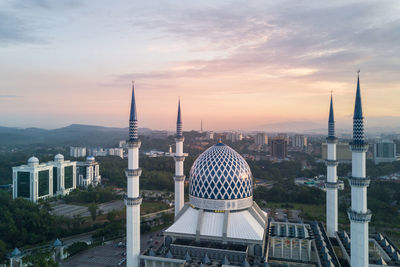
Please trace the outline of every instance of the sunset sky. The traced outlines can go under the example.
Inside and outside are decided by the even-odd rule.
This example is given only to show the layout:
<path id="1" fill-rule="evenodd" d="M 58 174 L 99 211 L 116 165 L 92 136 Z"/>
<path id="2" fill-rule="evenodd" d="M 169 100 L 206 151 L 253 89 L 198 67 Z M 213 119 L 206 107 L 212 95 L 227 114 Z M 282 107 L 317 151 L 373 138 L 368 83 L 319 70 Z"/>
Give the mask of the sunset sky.
<path id="1" fill-rule="evenodd" d="M 336 121 L 349 123 L 352 116 L 356 85 L 357 70 L 361 69 L 361 85 L 365 117 L 388 122 L 400 116 L 400 1 L 236 1 L 140 1 L 30 0 L 16 1 L 6 0 L 0 2 L 0 126 L 58 128 L 74 123 L 122 127 L 128 126 L 131 80 L 135 80 L 139 126 L 157 129 L 173 129 L 175 125 L 178 98 L 181 96 L 184 127 L 188 129 L 199 129 L 202 118 L 206 129 L 255 129 L 265 124 L 302 121 L 321 122 L 327 120 L 330 91 L 333 89 Z"/>

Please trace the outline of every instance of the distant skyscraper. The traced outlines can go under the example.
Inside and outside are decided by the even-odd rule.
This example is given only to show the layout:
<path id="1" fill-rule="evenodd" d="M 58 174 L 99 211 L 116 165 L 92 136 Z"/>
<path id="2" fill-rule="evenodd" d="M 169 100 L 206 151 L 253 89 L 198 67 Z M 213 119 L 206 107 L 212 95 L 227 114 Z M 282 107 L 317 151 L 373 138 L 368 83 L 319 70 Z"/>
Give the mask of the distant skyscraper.
<path id="1" fill-rule="evenodd" d="M 307 147 L 307 137 L 303 135 L 295 135 L 293 138 L 292 146 L 295 147 L 302 148 Z"/>
<path id="2" fill-rule="evenodd" d="M 280 137 L 279 136 L 277 137 L 272 139 L 271 142 L 271 156 L 276 158 L 283 159 L 287 157 L 288 143 L 286 138 Z"/>
<path id="3" fill-rule="evenodd" d="M 378 164 L 382 162 L 391 162 L 396 160 L 396 144 L 392 141 L 382 140 L 378 140 L 374 145 L 374 160 L 375 164 Z"/>
<path id="4" fill-rule="evenodd" d="M 214 138 L 214 132 L 210 131 L 207 131 L 206 134 L 206 139 L 211 140 L 215 139 Z"/>
<path id="5" fill-rule="evenodd" d="M 288 134 L 284 133 L 278 133 L 276 137 L 285 139 L 288 145 L 289 145 L 290 141 L 290 138 Z"/>
<path id="6" fill-rule="evenodd" d="M 357 83 L 357 87 L 353 120 L 353 139 L 350 145 L 352 153 L 352 176 L 349 180 L 351 187 L 351 207 L 348 211 L 348 216 L 351 223 L 350 227 L 351 233 L 351 267 L 365 267 L 369 266 L 369 244 L 368 225 L 371 219 L 372 214 L 367 208 L 367 188 L 370 183 L 370 179 L 366 177 L 366 152 L 368 149 L 368 145 L 364 139 L 364 119 L 362 109 L 360 87 L 359 77 L 358 75 Z"/>
<path id="7" fill-rule="evenodd" d="M 84 147 L 70 147 L 70 156 L 73 157 L 77 158 L 80 157 L 85 157 L 86 155 L 86 148 Z"/>
<path id="8" fill-rule="evenodd" d="M 255 144 L 259 146 L 263 147 L 268 144 L 268 136 L 264 133 L 257 133 L 255 136 Z"/>
<path id="9" fill-rule="evenodd" d="M 243 139 L 243 135 L 241 133 L 232 131 L 232 132 L 227 133 L 226 135 L 226 139 L 229 141 L 233 143 L 236 142 L 241 141 Z"/>

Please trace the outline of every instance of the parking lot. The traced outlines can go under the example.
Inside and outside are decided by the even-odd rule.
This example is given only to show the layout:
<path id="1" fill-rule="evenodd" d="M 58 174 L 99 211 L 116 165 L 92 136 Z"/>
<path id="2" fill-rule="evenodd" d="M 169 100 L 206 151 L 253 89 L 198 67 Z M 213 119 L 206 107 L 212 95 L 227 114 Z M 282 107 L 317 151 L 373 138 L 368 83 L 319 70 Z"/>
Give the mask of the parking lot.
<path id="1" fill-rule="evenodd" d="M 91 215 L 90 214 L 87 207 L 85 206 L 74 205 L 68 204 L 62 204 L 60 203 L 53 206 L 52 209 L 51 213 L 55 215 L 69 217 L 71 218 L 76 215 L 79 215 L 83 217 L 87 217 Z M 123 201 L 122 200 L 118 200 L 113 202 L 103 203 L 98 205 L 99 210 L 102 210 L 103 213 L 108 213 L 113 210 L 120 210 L 124 208 L 125 206 Z"/>

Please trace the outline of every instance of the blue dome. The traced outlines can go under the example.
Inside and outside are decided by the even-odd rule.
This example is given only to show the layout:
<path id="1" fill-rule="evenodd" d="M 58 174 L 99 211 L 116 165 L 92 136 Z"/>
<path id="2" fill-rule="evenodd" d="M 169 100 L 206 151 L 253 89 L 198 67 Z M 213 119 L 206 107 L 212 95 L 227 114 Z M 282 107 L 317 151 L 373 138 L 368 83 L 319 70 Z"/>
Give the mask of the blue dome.
<path id="1" fill-rule="evenodd" d="M 230 147 L 221 143 L 219 143 L 209 148 L 198 157 L 191 168 L 190 175 L 190 181 L 189 192 L 191 196 L 202 199 L 223 200 L 231 200 L 247 198 L 252 196 L 252 192 L 253 184 L 251 171 L 245 159 Z"/>

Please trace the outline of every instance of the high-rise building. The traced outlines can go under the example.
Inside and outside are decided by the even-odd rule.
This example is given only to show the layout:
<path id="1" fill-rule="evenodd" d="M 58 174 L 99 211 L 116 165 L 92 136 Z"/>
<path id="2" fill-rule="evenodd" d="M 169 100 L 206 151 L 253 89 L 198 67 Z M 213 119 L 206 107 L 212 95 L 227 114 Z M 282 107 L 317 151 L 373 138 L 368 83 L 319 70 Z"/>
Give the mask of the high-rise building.
<path id="1" fill-rule="evenodd" d="M 214 132 L 210 131 L 207 131 L 206 134 L 206 139 L 211 140 L 215 139 L 214 138 Z"/>
<path id="2" fill-rule="evenodd" d="M 396 160 L 396 145 L 393 141 L 383 140 L 378 140 L 374 145 L 374 160 L 375 164 L 378 164 L 382 162 L 391 162 Z"/>
<path id="3" fill-rule="evenodd" d="M 28 164 L 15 167 L 12 168 L 13 172 L 13 198 L 22 197 L 34 202 L 36 202 L 40 199 L 60 195 L 66 195 L 72 190 L 76 188 L 76 162 L 65 161 L 63 155 L 57 154 L 53 161 L 40 164 L 38 159 L 35 157 L 28 158 Z"/>
<path id="4" fill-rule="evenodd" d="M 349 143 L 344 143 L 338 142 L 336 145 L 336 160 L 338 160 L 338 162 L 345 162 L 350 163 L 352 159 L 352 154 L 350 148 Z M 326 160 L 327 158 L 327 147 L 328 149 L 327 143 L 322 143 L 322 159 Z"/>
<path id="5" fill-rule="evenodd" d="M 134 90 L 134 86 L 132 83 L 132 92 L 131 107 L 129 125 L 129 139 L 127 143 L 128 153 L 128 169 L 126 170 L 127 182 L 127 194 L 124 199 L 126 207 L 126 235 L 127 233 L 126 251 L 127 255 L 126 260 L 126 266 L 133 267 L 139 267 L 140 265 L 140 208 L 142 201 L 139 192 L 139 179 L 142 170 L 139 167 L 139 150 L 141 143 L 138 137 L 138 129 Z"/>
<path id="6" fill-rule="evenodd" d="M 49 162 L 48 164 L 53 166 L 53 195 L 66 195 L 71 191 L 76 188 L 76 180 L 77 170 L 75 161 L 64 160 L 64 156 L 58 153 L 55 157 L 53 162 Z"/>
<path id="7" fill-rule="evenodd" d="M 352 175 L 349 179 L 351 187 L 351 207 L 348 211 L 348 215 L 351 225 L 350 224 L 351 238 L 351 267 L 365 267 L 369 266 L 369 231 L 368 226 L 372 215 L 371 211 L 367 209 L 367 188 L 370 184 L 370 180 L 366 175 L 366 153 L 368 149 L 368 145 L 364 139 L 364 119 L 362 109 L 359 76 L 358 74 L 354 114 L 353 117 L 353 139 L 350 145 L 352 153 Z"/>
<path id="8" fill-rule="evenodd" d="M 107 149 L 108 155 L 113 156 L 117 156 L 122 158 L 124 157 L 123 154 L 124 151 L 123 148 L 109 148 Z"/>
<path id="9" fill-rule="evenodd" d="M 255 144 L 261 147 L 265 147 L 263 146 L 268 145 L 268 137 L 266 133 L 257 133 L 255 136 Z"/>
<path id="10" fill-rule="evenodd" d="M 327 233 L 329 237 L 334 238 L 335 234 L 338 230 L 338 190 L 339 184 L 337 180 L 337 168 L 338 162 L 336 159 L 336 145 L 337 141 L 335 129 L 335 124 L 333 106 L 332 95 L 331 95 L 329 116 L 328 125 L 328 136 L 326 140 L 327 148 L 327 157 L 326 161 L 327 170 L 326 193 L 326 215 Z"/>
<path id="11" fill-rule="evenodd" d="M 22 197 L 34 202 L 36 202 L 40 199 L 49 197 L 53 196 L 53 167 L 45 163 L 39 164 L 39 160 L 35 156 L 28 159 L 28 165 L 22 165 L 17 167 L 13 167 L 13 198 Z"/>
<path id="12" fill-rule="evenodd" d="M 126 148 L 126 140 L 122 140 L 120 141 L 119 142 L 119 148 Z"/>
<path id="13" fill-rule="evenodd" d="M 293 147 L 302 148 L 307 147 L 307 137 L 303 135 L 295 135 L 293 138 L 292 145 Z"/>
<path id="14" fill-rule="evenodd" d="M 81 157 L 85 157 L 86 155 L 86 147 L 70 147 L 70 156 L 73 157 L 77 158 Z"/>
<path id="15" fill-rule="evenodd" d="M 94 156 L 88 156 L 85 161 L 81 162 L 77 162 L 76 167 L 77 165 L 77 180 L 76 182 L 77 186 L 86 187 L 90 185 L 95 186 L 101 184 L 101 179 L 99 167 L 99 163 L 96 161 Z"/>
<path id="16" fill-rule="evenodd" d="M 276 137 L 282 138 L 286 140 L 286 141 L 289 146 L 290 140 L 290 136 L 286 133 L 278 133 Z"/>
<path id="17" fill-rule="evenodd" d="M 272 157 L 282 159 L 287 158 L 288 144 L 286 138 L 283 138 L 279 136 L 274 138 L 271 141 L 271 155 Z"/>
<path id="18" fill-rule="evenodd" d="M 233 143 L 236 142 L 241 141 L 243 139 L 243 135 L 239 132 L 232 131 L 232 132 L 227 133 L 226 136 L 226 140 L 227 140 Z"/>

